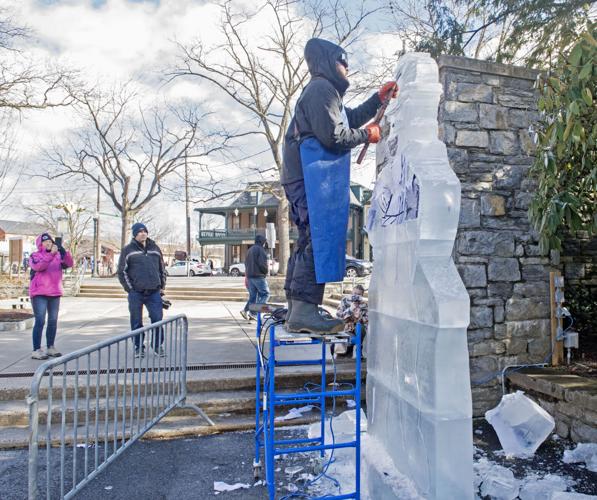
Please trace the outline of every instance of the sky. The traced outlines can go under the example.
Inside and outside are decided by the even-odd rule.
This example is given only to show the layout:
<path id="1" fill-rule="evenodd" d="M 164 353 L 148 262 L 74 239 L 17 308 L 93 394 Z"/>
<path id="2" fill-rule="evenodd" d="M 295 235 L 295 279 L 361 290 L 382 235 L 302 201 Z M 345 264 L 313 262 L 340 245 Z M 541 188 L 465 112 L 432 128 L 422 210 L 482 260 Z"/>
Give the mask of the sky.
<path id="1" fill-rule="evenodd" d="M 167 84 L 163 74 L 175 65 L 179 54 L 175 41 L 186 43 L 199 39 L 207 43 L 215 44 L 221 36 L 217 28 L 220 15 L 217 3 L 197 0 L 0 0 L 0 7 L 12 12 L 16 22 L 26 25 L 32 34 L 20 47 L 42 64 L 47 61 L 77 70 L 87 81 L 107 88 L 121 82 L 133 82 L 144 107 L 158 102 L 182 106 L 189 104 L 212 113 L 206 124 L 210 127 L 242 128 L 250 118 L 223 93 L 197 80 L 177 79 Z M 18 149 L 29 174 L 45 170 L 41 151 L 53 144 L 65 144 L 81 124 L 81 120 L 71 108 L 23 112 L 18 121 Z M 265 141 L 252 136 L 235 142 L 234 148 L 223 157 L 214 156 L 208 160 L 214 175 L 224 177 L 232 183 L 245 181 L 247 168 L 271 164 L 270 152 L 257 154 L 268 149 Z M 399 41 L 384 32 L 383 19 L 371 20 L 362 30 L 359 44 L 350 46 L 351 71 L 365 72 L 377 55 L 392 56 L 399 48 Z M 93 205 L 95 198 L 95 187 L 74 185 L 71 181 L 65 189 L 64 181 L 53 182 L 37 177 L 29 177 L 20 182 L 8 206 L 0 206 L 0 218 L 16 218 L 23 213 L 19 205 L 33 202 L 48 194 L 60 193 L 69 188 L 87 194 Z M 169 193 L 151 204 L 159 223 L 178 228 L 184 235 L 184 204 Z M 370 187 L 374 179 L 374 155 L 370 154 L 363 167 L 353 166 L 353 180 Z M 249 26 L 248 37 L 259 37 L 266 31 L 270 20 L 264 14 Z M 233 0 L 236 6 L 254 6 L 255 2 L 248 0 Z M 105 212 L 116 213 L 107 199 L 102 201 Z M 119 220 L 107 218 L 117 227 Z M 350 104 L 357 104 L 360 98 L 351 100 Z M 348 0 L 347 5 L 357 2 Z"/>

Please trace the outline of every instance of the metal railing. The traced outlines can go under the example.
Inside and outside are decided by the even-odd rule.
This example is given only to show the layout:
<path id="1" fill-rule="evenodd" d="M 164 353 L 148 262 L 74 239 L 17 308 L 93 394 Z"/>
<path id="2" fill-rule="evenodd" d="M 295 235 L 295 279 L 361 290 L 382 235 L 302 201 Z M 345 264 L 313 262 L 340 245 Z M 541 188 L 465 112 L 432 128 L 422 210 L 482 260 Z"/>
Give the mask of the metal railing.
<path id="1" fill-rule="evenodd" d="M 86 259 L 85 259 L 78 269 L 64 276 L 65 293 L 67 290 L 69 295 L 74 296 L 78 295 L 83 280 L 87 271 L 88 263 Z"/>
<path id="2" fill-rule="evenodd" d="M 186 316 L 178 315 L 122 335 L 117 336 L 44 363 L 35 372 L 27 400 L 30 418 L 28 495 L 30 500 L 41 498 L 72 498 L 90 481 L 175 407 L 192 408 L 210 424 L 215 425 L 198 406 L 186 403 L 187 390 L 186 383 L 188 325 Z M 145 357 L 136 357 L 132 340 L 139 335 L 139 344 L 145 349 Z M 40 469 L 40 446 L 45 449 L 45 468 Z M 38 475 L 43 479 L 38 490 Z M 59 475 L 55 472 L 59 460 Z"/>

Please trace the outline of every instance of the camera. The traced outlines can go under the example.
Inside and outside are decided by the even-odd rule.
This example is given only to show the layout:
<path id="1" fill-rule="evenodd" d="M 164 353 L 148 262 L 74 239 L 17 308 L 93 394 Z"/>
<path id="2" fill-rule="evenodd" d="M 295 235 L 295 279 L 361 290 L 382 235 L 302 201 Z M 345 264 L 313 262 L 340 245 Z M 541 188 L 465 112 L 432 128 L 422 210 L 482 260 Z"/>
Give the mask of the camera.
<path id="1" fill-rule="evenodd" d="M 170 308 L 172 304 L 171 301 L 163 297 L 162 298 L 162 308 L 164 309 L 168 309 Z"/>

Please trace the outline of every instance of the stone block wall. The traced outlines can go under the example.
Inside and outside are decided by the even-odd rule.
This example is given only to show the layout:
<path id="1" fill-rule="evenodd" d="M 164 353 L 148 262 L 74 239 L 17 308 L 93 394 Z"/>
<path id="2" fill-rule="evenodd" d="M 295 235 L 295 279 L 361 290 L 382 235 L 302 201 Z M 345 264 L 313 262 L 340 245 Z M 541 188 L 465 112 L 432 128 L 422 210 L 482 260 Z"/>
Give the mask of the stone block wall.
<path id="1" fill-rule="evenodd" d="M 454 250 L 454 258 L 471 298 L 471 320 L 468 332 L 474 414 L 478 416 L 497 404 L 501 396 L 499 373 L 505 366 L 543 362 L 550 353 L 549 258 L 541 254 L 536 237 L 530 227 L 527 211 L 534 187 L 527 174 L 533 160 L 534 147 L 528 128 L 538 117 L 534 84 L 536 72 L 526 69 L 453 56 L 441 56 L 438 62 L 444 92 L 439 111 L 440 136 L 447 146 L 451 166 L 461 181 L 462 198 L 459 228 Z"/>

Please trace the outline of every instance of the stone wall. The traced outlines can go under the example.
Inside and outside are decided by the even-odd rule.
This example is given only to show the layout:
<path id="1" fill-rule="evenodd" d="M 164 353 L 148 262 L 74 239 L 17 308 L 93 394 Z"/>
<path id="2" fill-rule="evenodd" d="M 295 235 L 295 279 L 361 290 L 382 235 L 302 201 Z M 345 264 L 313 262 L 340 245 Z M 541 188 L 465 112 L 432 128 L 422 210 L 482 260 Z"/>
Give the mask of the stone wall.
<path id="1" fill-rule="evenodd" d="M 461 181 L 462 199 L 459 228 L 454 251 L 454 258 L 471 298 L 471 320 L 468 332 L 474 414 L 479 415 L 497 404 L 501 396 L 499 373 L 507 365 L 543 362 L 550 352 L 549 259 L 542 255 L 528 220 L 527 211 L 534 184 L 528 178 L 528 171 L 533 161 L 533 145 L 528 128 L 537 118 L 536 95 L 533 89 L 536 73 L 531 70 L 453 56 L 441 56 L 438 62 L 444 92 L 439 111 L 440 135 L 447 147 L 451 165 Z"/>

